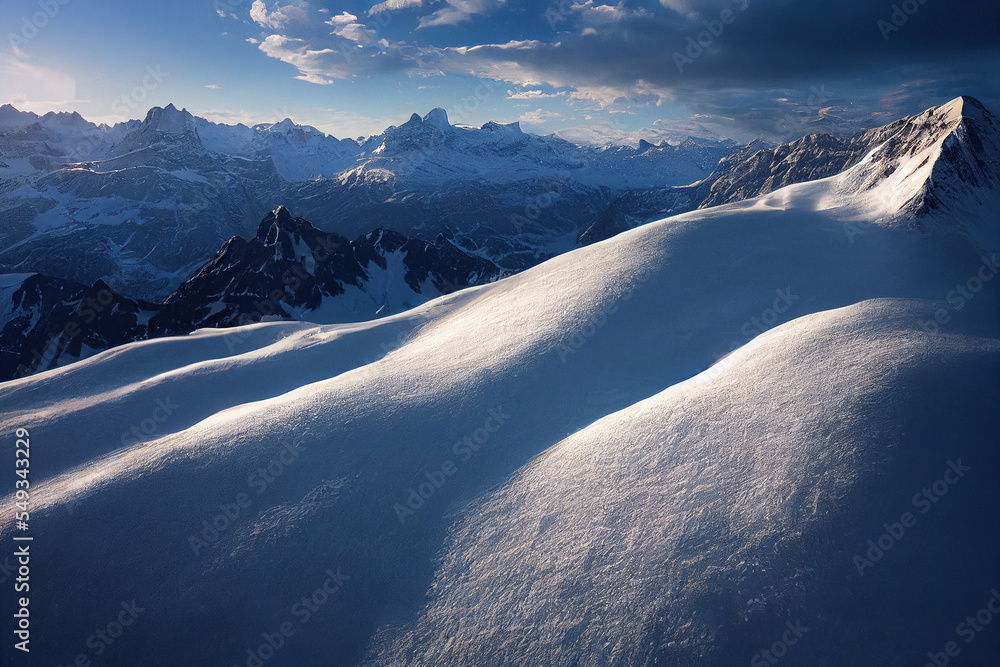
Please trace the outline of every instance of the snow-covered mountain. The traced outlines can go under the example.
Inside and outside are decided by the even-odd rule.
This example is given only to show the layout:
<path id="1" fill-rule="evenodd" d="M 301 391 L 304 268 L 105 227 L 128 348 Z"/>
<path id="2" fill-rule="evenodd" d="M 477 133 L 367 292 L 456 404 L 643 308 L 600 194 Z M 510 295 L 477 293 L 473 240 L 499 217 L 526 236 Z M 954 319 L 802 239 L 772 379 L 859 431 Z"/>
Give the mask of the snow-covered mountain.
<path id="1" fill-rule="evenodd" d="M 833 176 L 856 164 L 873 150 L 878 148 L 877 160 L 885 160 L 885 173 L 897 167 L 899 146 L 921 146 L 923 142 L 936 142 L 945 124 L 954 126 L 954 136 L 943 151 L 965 151 L 967 155 L 941 161 L 932 180 L 935 188 L 959 187 L 961 191 L 949 194 L 961 195 L 970 188 L 986 192 L 975 197 L 947 197 L 951 202 L 974 202 L 978 212 L 993 195 L 998 172 L 994 156 L 998 153 L 996 141 L 998 120 L 976 100 L 964 96 L 951 104 L 961 106 L 961 124 L 948 114 L 949 105 L 845 138 L 824 134 L 812 134 L 789 144 L 769 148 L 758 142 L 752 143 L 721 160 L 717 169 L 705 179 L 689 186 L 638 189 L 624 193 L 609 206 L 581 236 L 580 245 L 598 241 L 652 219 L 697 208 L 705 208 L 755 197 L 789 185 Z M 935 197 L 931 195 L 922 206 L 934 206 Z M 873 169 L 871 179 L 878 180 L 883 174 Z"/>
<path id="2" fill-rule="evenodd" d="M 693 139 L 676 145 L 595 148 L 522 132 L 517 123 L 506 125 L 490 122 L 479 128 L 452 125 L 441 108 L 365 139 L 338 139 L 290 120 L 253 126 L 215 124 L 171 105 L 150 109 L 144 120 L 99 127 L 74 114 L 31 115 L 4 104 L 0 111 L 0 272 L 38 272 L 88 284 L 117 275 L 129 286 L 129 297 L 163 299 L 232 236 L 252 237 L 261 215 L 281 202 L 326 231 L 354 238 L 380 227 L 431 242 L 441 233 L 512 271 L 573 247 L 576 238 L 617 193 L 632 188 L 685 184 L 705 177 L 734 144 Z"/>
<path id="3" fill-rule="evenodd" d="M 0 385 L 0 419 L 8 433 L 21 426 L 31 431 L 33 525 L 40 527 L 33 553 L 32 612 L 39 659 L 64 665 L 77 655 L 111 664 L 178 665 L 703 665 L 766 664 L 855 665 L 919 664 L 958 640 L 956 625 L 992 600 L 1000 552 L 996 520 L 1000 383 L 1000 254 L 995 247 L 996 123 L 970 101 L 959 99 L 909 120 L 848 170 L 739 202 L 669 217 L 562 255 L 503 280 L 453 293 L 376 321 L 324 326 L 278 321 L 129 344 L 58 370 Z M 965 665 L 995 664 L 1000 638 L 986 630 L 960 646 Z M 125 604 L 136 617 L 114 642 L 87 641 L 121 613 Z M 7 495 L 0 539 L 11 553 L 14 498 Z"/>
<path id="4" fill-rule="evenodd" d="M 127 299 L 100 280 L 89 286 L 37 274 L 3 274 L 0 280 L 0 380 L 7 380 L 88 357 L 100 351 L 147 337 L 149 317 L 157 311 L 157 306 Z"/>
<path id="5" fill-rule="evenodd" d="M 487 260 L 467 253 L 442 236 L 431 242 L 407 238 L 396 232 L 378 229 L 351 242 L 343 236 L 319 231 L 303 218 L 294 218 L 286 208 L 280 207 L 263 218 L 256 236 L 249 241 L 234 236 L 198 273 L 167 298 L 159 314 L 150 321 L 151 334 L 186 333 L 202 327 L 236 326 L 269 318 L 305 320 L 318 323 L 334 323 L 366 320 L 406 310 L 436 297 L 473 285 L 491 282 L 503 276 L 502 270 Z"/>
<path id="6" fill-rule="evenodd" d="M 402 311 L 458 289 L 497 280 L 505 273 L 490 261 L 461 249 L 442 235 L 433 242 L 407 238 L 396 232 L 378 229 L 354 240 L 318 230 L 303 218 L 295 218 L 282 206 L 263 218 L 253 239 L 231 238 L 216 255 L 161 303 L 134 301 L 123 296 L 101 280 L 89 286 L 38 274 L 2 274 L 0 322 L 0 382 L 63 366 L 124 343 L 173 334 L 185 334 L 204 327 L 227 327 L 269 320 L 294 319 L 323 324 L 362 321 Z"/>

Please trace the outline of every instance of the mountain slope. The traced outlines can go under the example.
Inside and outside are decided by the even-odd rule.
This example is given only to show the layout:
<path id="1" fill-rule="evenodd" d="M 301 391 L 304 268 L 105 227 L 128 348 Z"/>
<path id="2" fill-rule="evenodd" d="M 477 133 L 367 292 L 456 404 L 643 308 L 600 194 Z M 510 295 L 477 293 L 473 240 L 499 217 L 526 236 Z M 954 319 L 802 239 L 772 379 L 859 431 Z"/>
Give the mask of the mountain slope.
<path id="1" fill-rule="evenodd" d="M 67 367 L 0 386 L 0 420 L 8 431 L 27 425 L 41 453 L 32 459 L 34 521 L 44 526 L 48 548 L 33 560 L 44 573 L 32 601 L 48 611 L 37 628 L 70 639 L 42 645 L 40 657 L 63 662 L 127 600 L 144 607 L 143 617 L 108 652 L 108 660 L 131 664 L 248 664 L 268 633 L 288 622 L 295 629 L 267 664 L 465 664 L 537 664 L 538 658 L 597 665 L 613 650 L 623 664 L 726 664 L 753 658 L 812 593 L 821 593 L 810 657 L 843 656 L 836 664 L 884 664 L 894 655 L 912 660 L 944 643 L 961 614 L 978 609 L 982 569 L 998 560 L 995 530 L 951 519 L 990 513 L 994 477 L 999 324 L 995 258 L 983 258 L 966 231 L 996 225 L 986 212 L 959 225 L 941 208 L 928 212 L 917 227 L 909 204 L 923 191 L 955 127 L 944 121 L 929 136 L 919 129 L 885 161 L 873 155 L 839 176 L 786 187 L 756 199 L 667 218 L 558 257 L 496 283 L 466 289 L 375 322 L 326 326 L 268 323 L 127 345 Z M 929 542 L 901 544 L 872 572 L 888 593 L 851 574 L 851 557 L 910 505 L 910 496 L 938 478 L 951 456 L 974 459 L 977 472 L 926 523 Z M 945 569 L 950 557 L 963 566 L 928 583 L 936 607 L 901 582 Z M 485 574 L 468 561 L 496 545 L 512 547 L 492 560 L 516 569 Z M 511 618 L 528 618 L 526 643 L 511 640 Z M 995 657 L 995 642 L 984 636 L 967 655 Z M 978 275 L 981 287 L 956 307 L 957 290 Z M 620 572 L 634 572 L 644 589 L 620 588 Z M 306 620 L 294 605 L 322 591 Z M 905 631 L 910 608 L 922 611 L 925 624 Z M 0 540 L 9 546 L 13 517 L 5 513 Z M 848 558 L 839 571 L 819 553 Z M 164 655 L 162 636 L 184 637 Z M 552 518 L 530 500 L 552 501 Z M 748 345 L 748 341 L 774 325 L 791 322 Z M 532 523 L 512 526 L 507 511 Z M 923 646 L 942 627 L 941 643 Z"/>
<path id="2" fill-rule="evenodd" d="M 767 149 L 753 143 L 723 159 L 714 173 L 702 181 L 689 186 L 634 190 L 620 196 L 578 240 L 582 246 L 607 238 L 658 216 L 735 202 L 767 194 L 788 185 L 826 178 L 845 172 L 874 151 L 871 160 L 884 163 L 882 169 L 866 168 L 868 182 L 857 184 L 862 188 L 870 187 L 895 171 L 908 151 L 921 155 L 935 171 L 930 179 L 924 171 L 915 175 L 919 183 L 928 182 L 927 193 L 915 193 L 912 188 L 902 188 L 916 198 L 912 211 L 918 214 L 946 202 L 943 206 L 957 217 L 977 217 L 996 204 L 995 195 L 1000 178 L 1000 146 L 996 143 L 1000 132 L 1000 121 L 975 99 L 962 97 L 914 116 L 843 139 L 823 134 L 810 135 L 789 144 Z M 980 239 L 983 250 L 1000 248 L 994 234 L 989 240 Z M 946 136 L 948 140 L 929 155 L 923 153 L 928 144 L 939 144 Z M 940 201 L 935 193 L 941 191 Z"/>
<path id="3" fill-rule="evenodd" d="M 271 317 L 306 320 L 319 323 L 358 321 L 405 310 L 442 294 L 501 278 L 502 271 L 490 262 L 462 251 L 443 237 L 433 243 L 411 239 L 392 231 L 377 230 L 352 242 L 341 236 L 319 231 L 303 218 L 293 218 L 286 208 L 279 207 L 263 218 L 256 236 L 248 242 L 238 236 L 230 240 L 211 261 L 166 300 L 159 314 L 150 321 L 151 334 L 184 333 L 203 327 L 235 326 Z"/>
<path id="4" fill-rule="evenodd" d="M 1000 470 L 1000 420 L 992 409 L 1000 399 L 1000 340 L 997 328 L 958 327 L 939 337 L 929 337 L 916 323 L 931 316 L 935 304 L 883 299 L 807 316 L 758 337 L 708 378 L 698 376 L 591 425 L 538 456 L 500 488 L 464 507 L 433 584 L 432 601 L 413 624 L 379 637 L 370 665 L 700 664 L 704 665 L 769 664 L 761 652 L 785 638 L 789 664 L 830 665 L 917 664 L 952 640 L 955 621 L 982 607 L 995 583 L 1000 534 L 975 516 L 982 503 L 998 499 L 994 481 Z M 986 664 L 1000 656 L 1000 637 L 993 633 L 962 649 L 960 665 Z M 944 493 L 923 498 L 919 491 L 943 479 Z M 903 528 L 900 517 L 907 510 L 915 523 Z M 868 539 L 882 540 L 882 549 L 869 547 Z"/>
<path id="5" fill-rule="evenodd" d="M 90 286 L 36 274 L 7 274 L 0 277 L 0 304 L 4 305 L 0 313 L 0 379 L 7 380 L 68 363 L 106 349 L 144 338 L 148 335 L 148 321 L 158 310 L 157 305 L 133 301 L 122 296 L 101 280 Z"/>

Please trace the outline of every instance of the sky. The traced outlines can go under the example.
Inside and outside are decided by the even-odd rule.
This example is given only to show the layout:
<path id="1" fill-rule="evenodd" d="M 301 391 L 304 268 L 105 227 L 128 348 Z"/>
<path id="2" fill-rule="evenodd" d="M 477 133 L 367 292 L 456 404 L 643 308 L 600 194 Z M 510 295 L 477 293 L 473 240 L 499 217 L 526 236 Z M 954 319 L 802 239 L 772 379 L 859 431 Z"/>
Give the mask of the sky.
<path id="1" fill-rule="evenodd" d="M 165 3 L 128 0 L 3 0 L 0 11 L 0 101 L 31 112 L 77 111 L 90 121 L 107 123 L 144 117 L 149 108 L 170 103 L 216 122 L 255 124 L 291 118 L 339 137 L 369 136 L 438 106 L 448 110 L 451 123 L 519 122 L 526 131 L 600 141 L 660 140 L 678 136 L 784 139 L 819 129 L 846 132 L 887 122 L 966 94 L 1000 113 L 1000 9 L 996 0 L 907 0 L 895 3 L 876 0 L 634 0 L 604 5 L 605 0 L 348 0 L 340 3 L 315 0 L 174 0 Z"/>

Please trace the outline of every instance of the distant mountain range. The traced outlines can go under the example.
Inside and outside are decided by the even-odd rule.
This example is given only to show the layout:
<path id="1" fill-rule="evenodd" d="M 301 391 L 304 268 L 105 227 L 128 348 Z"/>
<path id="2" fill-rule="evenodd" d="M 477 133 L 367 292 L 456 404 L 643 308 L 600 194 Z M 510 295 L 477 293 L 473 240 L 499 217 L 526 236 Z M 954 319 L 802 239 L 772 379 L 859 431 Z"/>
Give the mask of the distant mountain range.
<path id="1" fill-rule="evenodd" d="M 37 272 L 89 284 L 100 278 L 137 298 L 156 300 L 166 297 L 233 236 L 252 237 L 263 213 L 283 204 L 323 230 L 354 239 L 379 227 L 431 242 L 442 233 L 459 245 L 513 272 L 574 247 L 578 236 L 620 194 L 630 189 L 689 184 L 708 175 L 736 144 L 691 138 L 679 144 L 595 147 L 576 145 L 554 136 L 542 137 L 522 132 L 518 124 L 487 123 L 478 129 L 451 125 L 444 110 L 436 109 L 366 139 L 339 139 L 288 121 L 253 126 L 216 124 L 171 106 L 151 109 L 144 119 L 109 126 L 92 124 L 75 113 L 36 115 L 3 105 L 0 116 L 0 272 Z"/>
<path id="2" fill-rule="evenodd" d="M 89 222 L 63 225 L 27 202 L 1 212 L 7 247 L 0 257 L 19 257 L 0 287 L 0 381 L 62 365 L 129 341 L 273 319 L 294 319 L 325 323 L 361 321 L 401 311 L 460 288 L 488 283 L 542 261 L 558 250 L 595 243 L 657 218 L 752 198 L 792 184 L 830 177 L 867 158 L 893 160 L 895 146 L 922 140 L 913 133 L 934 133 L 916 116 L 846 138 L 815 134 L 772 149 L 756 142 L 738 149 L 698 144 L 582 149 L 559 139 L 523 134 L 516 125 L 487 124 L 477 130 L 452 127 L 441 109 L 361 142 L 337 139 L 287 122 L 251 128 L 215 125 L 172 107 L 151 109 L 144 122 L 96 127 L 74 114 L 27 114 L 0 106 L 0 155 L 22 184 L 3 196 L 13 202 L 30 190 L 42 199 L 66 188 L 87 194 L 74 200 L 96 207 Z M 340 228 L 364 230 L 351 238 L 319 227 L 279 205 L 245 236 L 242 227 L 205 220 L 217 210 L 197 208 L 198 196 L 221 192 L 218 183 L 238 183 L 241 193 L 253 173 L 260 187 L 269 187 L 314 211 L 330 206 L 322 219 L 356 220 Z M 124 278 L 149 269 L 152 256 L 174 256 L 177 268 L 167 284 L 179 283 L 166 297 L 135 298 L 136 285 Z M 170 218 L 171 236 L 158 237 L 158 223 L 117 221 L 103 209 L 130 199 L 121 193 L 131 188 Z M 691 184 L 648 187 L 658 164 L 673 165 L 672 179 L 695 169 L 686 159 L 715 151 L 727 153 L 707 176 Z M 49 163 L 46 175 L 27 174 L 24 165 L 39 164 L 73 145 L 67 137 L 85 138 L 87 155 L 106 157 L 79 163 Z M 514 213 L 487 229 L 467 207 L 482 205 L 502 218 L 497 201 L 518 201 L 545 187 L 520 214 Z M 195 263 L 196 244 L 218 236 L 223 228 L 239 231 L 216 245 L 215 257 Z M 313 169 L 332 171 L 350 163 L 354 166 L 333 176 L 301 181 L 287 180 L 312 159 Z M 386 207 L 404 209 L 423 222 L 407 227 L 402 217 L 390 217 L 388 227 L 362 227 L 386 219 L 374 210 Z M 964 171 L 937 181 L 961 183 L 962 200 L 981 183 Z M 552 215 L 589 210 L 586 227 L 575 223 L 562 229 Z M 109 239 L 128 228 L 128 245 L 149 250 L 142 261 Z M 917 212 L 939 206 L 940 194 L 909 203 Z M 577 209 L 579 195 L 604 201 L 603 207 Z M 976 100 L 965 99 L 966 111 L 993 118 Z M 109 273 L 86 283 L 73 278 L 101 268 Z M 435 205 L 455 212 L 444 221 L 430 211 Z M 563 168 L 574 180 L 545 181 Z M 47 271 L 30 272 L 36 252 Z M 962 148 L 977 160 L 974 136 Z M 629 165 L 629 174 L 612 171 L 612 164 Z M 588 154 L 595 162 L 569 167 Z M 414 189 L 404 196 L 397 191 L 400 184 Z M 552 242 L 561 228 L 563 248 Z M 600 177 L 616 186 L 596 185 Z M 345 213 L 331 203 L 339 197 Z M 27 237 L 14 241 L 20 228 Z"/>

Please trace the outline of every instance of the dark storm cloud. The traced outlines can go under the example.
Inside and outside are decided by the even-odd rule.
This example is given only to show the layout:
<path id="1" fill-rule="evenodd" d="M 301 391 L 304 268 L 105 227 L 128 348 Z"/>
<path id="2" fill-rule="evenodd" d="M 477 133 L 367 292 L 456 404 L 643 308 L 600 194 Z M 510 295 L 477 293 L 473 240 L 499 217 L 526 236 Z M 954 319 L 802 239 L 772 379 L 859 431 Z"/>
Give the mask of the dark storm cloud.
<path id="1" fill-rule="evenodd" d="M 701 16 L 696 18 L 645 14 L 636 14 L 598 28 L 593 35 L 558 35 L 558 41 L 541 42 L 533 49 L 514 51 L 488 47 L 478 50 L 478 56 L 515 61 L 537 71 L 599 84 L 627 84 L 639 78 L 663 86 L 690 85 L 691 81 L 719 86 L 780 84 L 785 81 L 835 75 L 856 75 L 870 70 L 897 67 L 913 61 L 936 62 L 980 58 L 997 53 L 1000 43 L 1000 8 L 994 1 L 976 0 L 961 3 L 960 9 L 945 0 L 910 0 L 898 5 L 867 0 L 796 2 L 788 0 L 737 0 L 725 3 L 701 3 Z M 720 20 L 721 11 L 730 11 L 728 25 Z M 916 10 L 911 16 L 902 11 L 902 6 Z"/>
<path id="2" fill-rule="evenodd" d="M 564 29 L 550 40 L 536 40 L 530 44 L 482 46 L 468 51 L 465 58 L 498 71 L 513 64 L 511 78 L 582 88 L 591 87 L 620 92 L 627 100 L 638 82 L 687 103 L 692 111 L 737 123 L 752 132 L 782 136 L 794 131 L 869 125 L 893 114 L 911 112 L 961 94 L 976 95 L 995 108 L 1000 100 L 1000 87 L 994 74 L 1000 62 L 1000 7 L 995 1 L 979 0 L 957 3 L 938 0 L 891 2 L 852 0 L 809 2 L 790 0 L 662 0 L 669 9 L 630 11 L 626 5 L 618 5 L 618 19 L 587 27 L 586 16 L 597 8 L 576 3 L 576 15 L 567 15 Z"/>

